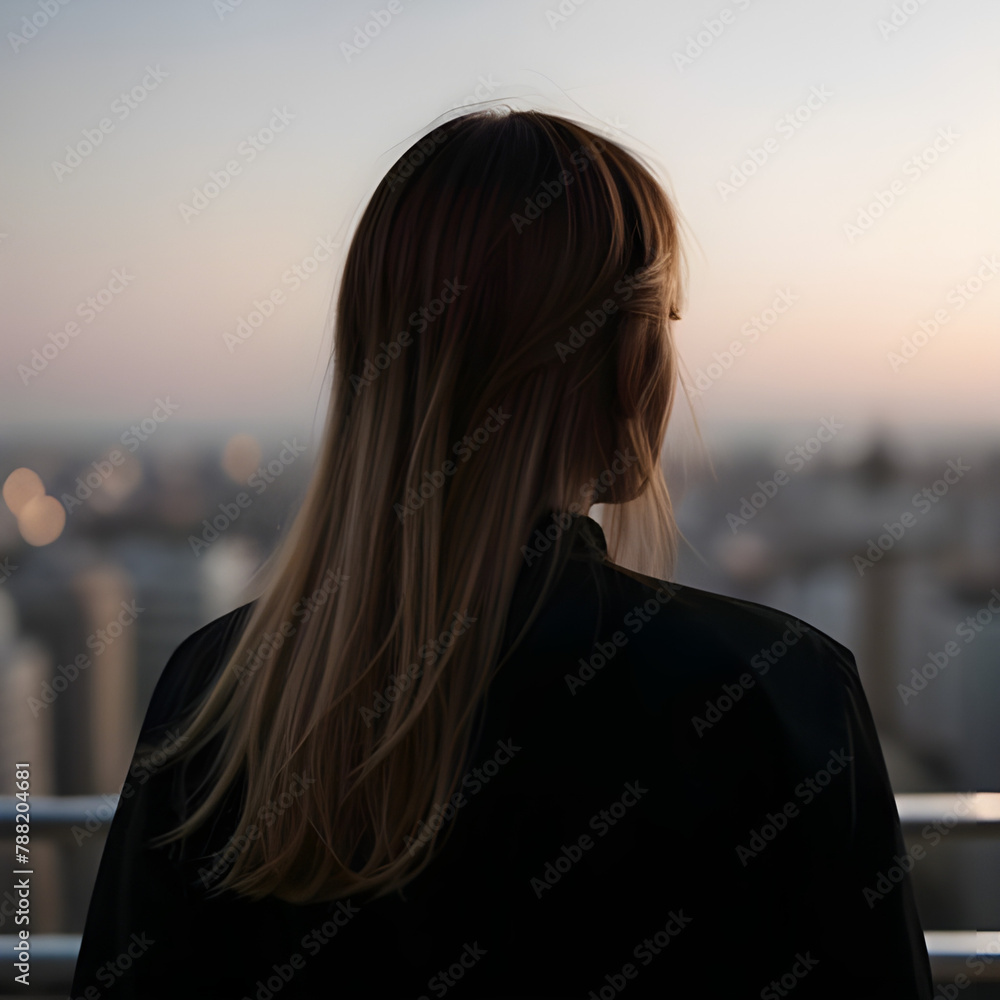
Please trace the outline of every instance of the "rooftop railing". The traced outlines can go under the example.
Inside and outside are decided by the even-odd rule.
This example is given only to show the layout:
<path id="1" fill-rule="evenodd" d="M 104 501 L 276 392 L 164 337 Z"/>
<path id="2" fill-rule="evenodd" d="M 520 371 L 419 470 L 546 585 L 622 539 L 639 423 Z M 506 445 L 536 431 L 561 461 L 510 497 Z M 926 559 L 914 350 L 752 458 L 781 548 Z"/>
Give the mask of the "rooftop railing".
<path id="1" fill-rule="evenodd" d="M 897 794 L 895 798 L 903 832 L 912 836 L 930 825 L 942 833 L 946 830 L 958 837 L 1000 837 L 1000 793 L 936 793 L 932 794 Z M 1000 982 L 1000 930 L 929 930 L 924 932 L 935 984 L 955 984 L 963 975 L 970 982 Z M 31 836 L 72 840 L 72 827 L 86 825 L 91 832 L 107 832 L 117 795 L 51 797 L 33 796 L 30 801 Z M 31 934 L 31 996 L 44 989 L 65 995 L 69 990 L 81 940 L 80 934 L 35 934 Z M 0 840 L 14 837 L 17 798 L 0 796 Z M 6 975 L 0 983 L 0 996 L 27 992 Z M 15 935 L 0 935 L 0 953 L 9 956 L 14 952 Z"/>

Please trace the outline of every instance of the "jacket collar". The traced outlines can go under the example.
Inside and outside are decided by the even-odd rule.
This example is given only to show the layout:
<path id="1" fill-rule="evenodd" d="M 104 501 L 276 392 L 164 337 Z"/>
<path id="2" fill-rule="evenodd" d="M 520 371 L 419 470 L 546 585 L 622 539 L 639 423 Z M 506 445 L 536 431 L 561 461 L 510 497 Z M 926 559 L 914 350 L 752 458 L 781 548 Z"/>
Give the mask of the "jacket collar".
<path id="1" fill-rule="evenodd" d="M 555 542 L 563 534 L 568 535 L 570 542 L 570 550 L 575 554 L 585 554 L 595 555 L 603 561 L 608 553 L 606 538 L 600 524 L 588 515 L 556 511 L 551 509 L 538 519 L 532 529 L 530 539 L 536 542 L 546 540 L 550 543 Z"/>

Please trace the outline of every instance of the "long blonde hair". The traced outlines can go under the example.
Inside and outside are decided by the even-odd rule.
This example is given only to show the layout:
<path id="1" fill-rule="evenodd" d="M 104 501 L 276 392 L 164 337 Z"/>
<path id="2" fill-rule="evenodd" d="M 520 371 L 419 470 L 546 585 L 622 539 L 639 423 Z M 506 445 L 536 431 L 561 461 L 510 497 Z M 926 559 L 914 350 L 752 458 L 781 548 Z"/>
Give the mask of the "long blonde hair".
<path id="1" fill-rule="evenodd" d="M 397 892 L 429 864 L 441 838 L 427 835 L 429 820 L 451 796 L 467 763 L 474 713 L 497 669 L 508 609 L 533 527 L 548 514 L 586 513 L 592 503 L 608 504 L 603 523 L 612 560 L 665 579 L 674 564 L 676 529 L 659 459 L 678 375 L 670 323 L 680 306 L 682 269 L 677 217 L 663 186 L 637 156 L 574 121 L 540 112 L 493 108 L 459 116 L 414 143 L 379 184 L 363 213 L 347 254 L 336 304 L 332 393 L 322 452 L 302 507 L 273 561 L 274 572 L 217 680 L 184 723 L 182 757 L 219 738 L 199 805 L 160 844 L 186 837 L 203 824 L 238 779 L 247 782 L 231 844 L 239 844 L 217 885 L 252 900 L 269 895 L 300 903 Z"/>

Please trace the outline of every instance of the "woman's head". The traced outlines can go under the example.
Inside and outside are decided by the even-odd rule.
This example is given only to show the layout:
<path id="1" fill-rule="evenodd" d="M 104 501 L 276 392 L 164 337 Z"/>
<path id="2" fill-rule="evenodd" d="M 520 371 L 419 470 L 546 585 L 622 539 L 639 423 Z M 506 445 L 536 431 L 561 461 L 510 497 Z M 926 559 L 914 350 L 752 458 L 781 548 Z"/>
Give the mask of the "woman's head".
<path id="1" fill-rule="evenodd" d="M 337 416 L 370 428 L 373 468 L 386 463 L 386 440 L 392 438 L 392 474 L 365 485 L 385 509 L 425 487 L 465 435 L 485 424 L 491 407 L 511 415 L 492 432 L 486 461 L 462 460 L 428 503 L 442 516 L 450 507 L 474 518 L 481 505 L 496 503 L 585 511 L 592 503 L 620 503 L 638 497 L 655 476 L 676 378 L 669 321 L 682 292 L 676 215 L 661 186 L 639 161 L 616 144 L 566 119 L 536 112 L 496 110 L 469 113 L 428 133 L 397 160 L 371 198 L 348 252 L 337 308 L 334 375 Z"/>
<path id="2" fill-rule="evenodd" d="M 592 503 L 608 503 L 604 520 L 612 560 L 663 577 L 669 576 L 675 529 L 659 458 L 676 378 L 670 323 L 682 292 L 676 213 L 654 176 L 623 148 L 566 119 L 531 111 L 484 111 L 462 116 L 429 133 L 398 160 L 371 196 L 348 251 L 335 314 L 334 377 L 325 437 L 307 497 L 270 565 L 270 576 L 220 677 L 185 723 L 185 756 L 220 738 L 197 807 L 163 842 L 188 836 L 208 819 L 235 781 L 246 780 L 241 813 L 217 885 L 256 898 L 271 894 L 296 902 L 397 890 L 429 864 L 439 838 L 435 803 L 448 802 L 466 765 L 476 707 L 543 604 L 570 547 L 561 527 L 540 547 L 530 545 L 532 529 L 548 514 L 586 513 Z M 551 550 L 533 611 L 503 653 L 508 610 L 518 579 L 542 549 Z M 248 834 L 265 811 L 274 821 Z"/>

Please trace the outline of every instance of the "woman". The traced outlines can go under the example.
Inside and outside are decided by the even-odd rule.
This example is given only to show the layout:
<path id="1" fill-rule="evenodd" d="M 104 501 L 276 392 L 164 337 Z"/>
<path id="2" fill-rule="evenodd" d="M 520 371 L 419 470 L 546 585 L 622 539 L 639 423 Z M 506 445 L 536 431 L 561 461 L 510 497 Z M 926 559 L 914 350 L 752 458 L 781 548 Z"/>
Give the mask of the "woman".
<path id="1" fill-rule="evenodd" d="M 676 533 L 659 458 L 677 381 L 671 325 L 683 296 L 678 220 L 664 189 L 632 154 L 575 123 L 539 112 L 490 110 L 460 116 L 417 142 L 378 185 L 348 251 L 336 315 L 334 382 L 324 445 L 309 493 L 258 599 L 198 631 L 175 651 L 157 686 L 101 862 L 72 993 L 114 985 L 115 997 L 431 997 L 455 990 L 466 997 L 777 996 L 931 997 L 930 968 L 909 880 L 877 899 L 865 892 L 905 849 L 886 768 L 852 653 L 813 627 L 773 609 L 668 582 Z M 603 527 L 587 515 L 593 503 L 607 504 Z"/>

